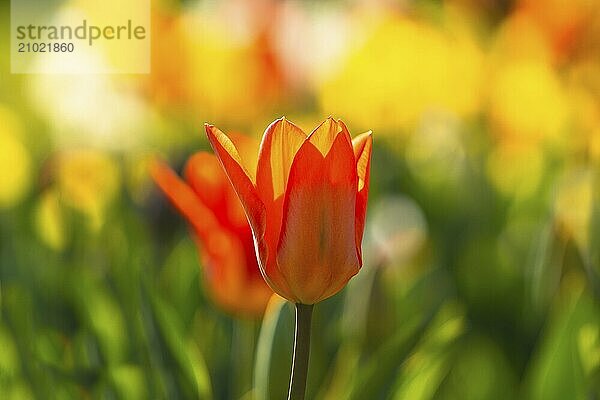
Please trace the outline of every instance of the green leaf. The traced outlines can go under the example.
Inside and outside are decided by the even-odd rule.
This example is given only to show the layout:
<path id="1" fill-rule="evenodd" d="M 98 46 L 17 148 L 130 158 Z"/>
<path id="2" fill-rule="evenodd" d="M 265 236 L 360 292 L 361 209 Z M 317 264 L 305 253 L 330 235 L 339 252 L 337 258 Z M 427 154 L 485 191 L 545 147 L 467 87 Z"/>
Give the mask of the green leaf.
<path id="1" fill-rule="evenodd" d="M 350 395 L 350 399 L 357 400 L 368 398 L 377 398 L 392 380 L 397 373 L 398 369 L 403 362 L 411 353 L 414 347 L 418 342 L 430 320 L 430 316 L 425 317 L 421 316 L 411 320 L 407 320 L 403 328 L 383 343 L 374 354 L 373 354 L 364 362 L 360 373 L 355 380 Z"/>
<path id="2" fill-rule="evenodd" d="M 397 400 L 429 400 L 433 398 L 449 371 L 454 352 L 453 344 L 462 333 L 464 329 L 464 319 L 462 310 L 456 304 L 446 304 L 440 311 L 423 336 L 415 350 L 402 366 L 397 380 L 393 398 Z"/>
<path id="3" fill-rule="evenodd" d="M 120 399 L 127 400 L 135 400 L 140 399 L 140 400 L 148 398 L 148 395 L 145 383 L 143 372 L 139 367 L 132 365 L 121 365 L 110 370 L 110 375 L 111 379 L 116 389 Z"/>
<path id="4" fill-rule="evenodd" d="M 160 333 L 170 353 L 183 373 L 186 380 L 192 386 L 195 393 L 195 397 L 201 399 L 212 399 L 212 391 L 210 377 L 206 364 L 203 357 L 195 343 L 191 340 L 186 340 L 184 330 L 176 312 L 170 305 L 163 301 L 158 296 L 154 296 L 152 302 Z"/>
<path id="5" fill-rule="evenodd" d="M 294 312 L 292 304 L 277 296 L 273 296 L 268 304 L 260 331 L 255 362 L 254 382 L 255 388 L 255 400 L 284 399 L 287 395 L 289 377 L 291 369 L 294 329 Z"/>
<path id="6" fill-rule="evenodd" d="M 476 333 L 467 335 L 464 339 L 459 340 L 456 344 L 450 370 L 435 396 L 436 400 L 449 400 L 453 399 L 470 400 L 497 400 L 512 399 L 516 397 L 518 379 L 511 367 L 510 363 L 500 347 L 490 338 L 481 334 Z"/>
<path id="7" fill-rule="evenodd" d="M 586 375 L 586 359 L 580 354 L 582 329 L 595 331 L 600 323 L 600 311 L 588 292 L 584 290 L 580 277 L 575 282 L 571 276 L 564 280 L 562 291 L 564 292 L 543 331 L 540 345 L 535 354 L 527 374 L 526 384 L 527 398 L 533 400 L 551 400 L 572 399 L 577 400 L 590 398 L 589 388 L 591 383 Z"/>

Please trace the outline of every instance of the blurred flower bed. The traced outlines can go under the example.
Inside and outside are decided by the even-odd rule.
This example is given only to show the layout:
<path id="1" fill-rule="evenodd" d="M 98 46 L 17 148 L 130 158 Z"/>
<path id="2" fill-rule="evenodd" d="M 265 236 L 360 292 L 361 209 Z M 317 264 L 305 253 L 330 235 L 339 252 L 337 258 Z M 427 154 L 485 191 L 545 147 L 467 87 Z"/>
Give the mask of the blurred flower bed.
<path id="1" fill-rule="evenodd" d="M 285 397 L 292 345 L 293 309 L 276 297 L 271 299 L 263 316 L 248 317 L 243 308 L 258 308 L 224 290 L 202 265 L 210 258 L 189 233 L 189 228 L 149 176 L 152 163 L 159 158 L 180 169 L 195 152 L 210 149 L 201 128 L 205 121 L 258 139 L 267 123 L 283 115 L 307 129 L 330 115 L 344 119 L 353 135 L 372 129 L 374 134 L 370 203 L 363 247 L 364 267 L 344 291 L 316 307 L 308 393 L 309 399 L 591 399 L 600 397 L 600 148 L 600 4 L 591 0 L 322 1 L 263 0 L 187 1 L 152 1 L 152 72 L 148 75 L 10 75 L 8 56 L 0 59 L 0 346 L 0 399 L 117 399 L 280 399 Z M 10 24 L 9 4 L 1 3 L 0 16 L 3 26 Z M 9 37 L 2 32 L 0 51 L 9 55 Z M 56 2 L 56 12 L 77 2 Z"/>

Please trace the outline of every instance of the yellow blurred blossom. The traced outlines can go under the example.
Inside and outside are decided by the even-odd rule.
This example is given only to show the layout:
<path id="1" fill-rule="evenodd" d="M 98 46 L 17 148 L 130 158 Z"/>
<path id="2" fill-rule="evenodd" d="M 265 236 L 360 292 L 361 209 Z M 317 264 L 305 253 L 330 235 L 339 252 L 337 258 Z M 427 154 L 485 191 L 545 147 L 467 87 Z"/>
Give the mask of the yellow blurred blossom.
<path id="1" fill-rule="evenodd" d="M 545 63 L 552 63 L 552 54 L 551 45 L 541 29 L 529 16 L 521 12 L 516 12 L 507 18 L 496 32 L 493 39 L 489 64 L 496 67 L 501 66 L 506 63 L 518 61 L 535 61 Z"/>
<path id="2" fill-rule="evenodd" d="M 58 194 L 56 190 L 50 189 L 41 195 L 38 202 L 35 214 L 35 226 L 38 234 L 41 239 L 46 245 L 55 250 L 62 250 L 65 245 L 65 232 L 64 221 Z"/>
<path id="3" fill-rule="evenodd" d="M 115 197 L 120 186 L 121 178 L 117 165 L 113 159 L 100 151 L 90 150 L 73 150 L 62 153 L 58 158 L 57 183 L 61 198 L 67 205 L 84 213 L 89 219 L 91 229 L 98 229 L 102 224 L 106 208 Z"/>
<path id="4" fill-rule="evenodd" d="M 491 84 L 489 106 L 492 123 L 501 136 L 536 143 L 544 143 L 551 146 L 559 147 L 565 144 L 566 137 L 564 133 L 569 118 L 570 104 L 557 74 L 549 65 L 536 61 L 518 61 L 500 67 L 495 73 Z"/>
<path id="5" fill-rule="evenodd" d="M 0 209 L 5 208 L 9 208 L 17 204 L 28 191 L 31 185 L 31 177 L 32 161 L 30 155 L 21 139 L 21 127 L 16 115 L 12 111 L 0 105 Z"/>
<path id="6" fill-rule="evenodd" d="M 600 60 L 595 61 L 591 60 L 583 60 L 571 66 L 568 78 L 568 90 L 573 106 L 575 129 L 582 134 L 572 138 L 576 141 L 577 149 L 582 154 L 589 154 L 591 161 L 597 165 L 600 163 Z"/>
<path id="7" fill-rule="evenodd" d="M 483 68 L 483 55 L 471 36 L 464 34 L 447 34 L 426 24 L 398 16 L 386 16 L 372 27 L 365 41 L 350 51 L 340 70 L 335 72 L 320 88 L 320 101 L 322 109 L 348 118 L 361 129 L 367 127 L 388 132 L 407 127 L 419 121 L 425 112 L 439 110 L 463 117 L 472 115 L 479 109 Z"/>
<path id="8" fill-rule="evenodd" d="M 274 35 L 270 18 L 275 18 L 277 11 L 277 3 L 253 1 L 258 8 L 239 2 L 233 8 L 228 0 L 215 10 L 193 9 L 181 15 L 179 28 L 184 34 L 183 40 L 189 55 L 187 70 L 191 72 L 187 78 L 188 94 L 195 109 L 200 110 L 204 119 L 225 118 L 236 122 L 247 121 L 263 114 L 280 101 L 284 83 L 283 72 L 275 51 Z M 168 49 L 169 53 L 169 58 L 172 50 Z"/>

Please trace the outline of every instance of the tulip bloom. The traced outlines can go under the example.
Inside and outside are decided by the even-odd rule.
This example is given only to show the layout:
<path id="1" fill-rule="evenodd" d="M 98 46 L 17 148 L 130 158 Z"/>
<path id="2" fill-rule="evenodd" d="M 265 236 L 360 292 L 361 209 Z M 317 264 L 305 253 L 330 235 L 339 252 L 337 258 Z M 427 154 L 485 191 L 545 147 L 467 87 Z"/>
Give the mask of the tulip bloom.
<path id="1" fill-rule="evenodd" d="M 255 177 L 251 170 L 251 164 L 241 156 L 234 138 L 229 137 L 212 125 L 204 125 L 209 140 L 242 203 L 252 229 L 261 272 L 269 285 L 275 292 L 294 303 L 310 305 L 330 297 L 342 289 L 351 277 L 357 273 L 362 265 L 361 247 L 369 186 L 369 176 L 372 141 L 371 132 L 364 133 L 353 140 L 343 122 L 329 117 L 307 136 L 299 127 L 281 117 L 266 129 L 259 152 Z"/>
<path id="2" fill-rule="evenodd" d="M 187 163 L 184 174 L 187 183 L 182 180 L 167 166 L 159 162 L 155 162 L 151 171 L 155 181 L 172 202 L 186 218 L 193 228 L 200 252 L 208 287 L 216 302 L 225 309 L 232 312 L 256 316 L 262 315 L 269 299 L 273 293 L 261 277 L 255 254 L 251 230 L 239 201 L 214 155 L 204 152 L 199 152 L 192 156 Z"/>

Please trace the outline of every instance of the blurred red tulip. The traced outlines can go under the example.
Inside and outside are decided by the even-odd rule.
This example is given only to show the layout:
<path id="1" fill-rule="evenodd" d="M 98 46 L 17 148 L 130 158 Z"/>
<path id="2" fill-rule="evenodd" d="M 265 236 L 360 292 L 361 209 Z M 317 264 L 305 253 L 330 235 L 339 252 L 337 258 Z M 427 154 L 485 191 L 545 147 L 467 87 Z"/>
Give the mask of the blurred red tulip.
<path id="1" fill-rule="evenodd" d="M 369 184 L 370 159 L 372 146 L 371 131 L 352 139 L 343 122 L 329 118 L 307 135 L 297 126 L 283 118 L 274 122 L 266 129 L 259 152 L 255 180 L 239 154 L 239 146 L 217 128 L 207 124 L 205 128 L 210 142 L 241 200 L 252 227 L 261 270 L 267 282 L 276 293 L 295 303 L 314 304 L 333 295 L 342 289 L 351 277 L 357 273 L 362 265 L 361 245 L 364 227 Z"/>
<path id="2" fill-rule="evenodd" d="M 209 290 L 217 303 L 228 311 L 244 315 L 261 316 L 269 299 L 273 293 L 261 277 L 255 253 L 251 230 L 238 199 L 214 155 L 204 152 L 198 152 L 190 158 L 185 168 L 185 182 L 178 177 L 168 166 L 160 162 L 155 162 L 151 171 L 154 180 L 173 203 L 192 225 L 200 252 Z"/>

